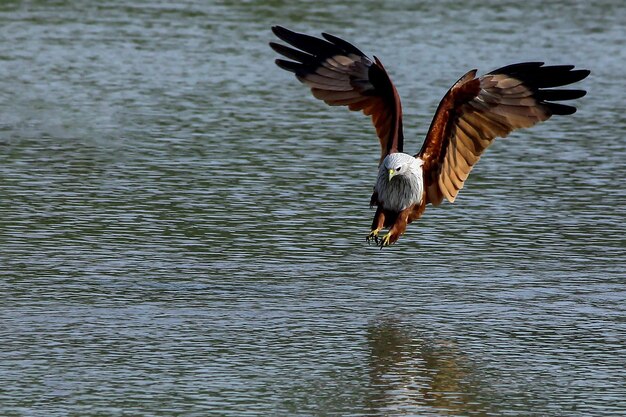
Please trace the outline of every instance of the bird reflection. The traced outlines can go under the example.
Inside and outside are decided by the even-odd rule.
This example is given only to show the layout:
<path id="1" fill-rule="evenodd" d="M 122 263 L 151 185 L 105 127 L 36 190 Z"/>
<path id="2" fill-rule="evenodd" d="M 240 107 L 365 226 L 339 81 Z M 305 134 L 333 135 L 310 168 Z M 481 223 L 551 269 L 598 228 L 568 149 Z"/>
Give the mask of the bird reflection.
<path id="1" fill-rule="evenodd" d="M 386 320 L 369 326 L 367 335 L 370 352 L 370 380 L 372 391 L 369 405 L 374 409 L 391 411 L 398 410 L 420 412 L 434 412 L 452 415 L 462 415 L 483 416 L 490 415 L 486 401 L 475 371 L 468 357 L 462 353 L 454 342 L 447 340 L 430 339 L 411 334 L 398 323 L 392 320 Z"/>

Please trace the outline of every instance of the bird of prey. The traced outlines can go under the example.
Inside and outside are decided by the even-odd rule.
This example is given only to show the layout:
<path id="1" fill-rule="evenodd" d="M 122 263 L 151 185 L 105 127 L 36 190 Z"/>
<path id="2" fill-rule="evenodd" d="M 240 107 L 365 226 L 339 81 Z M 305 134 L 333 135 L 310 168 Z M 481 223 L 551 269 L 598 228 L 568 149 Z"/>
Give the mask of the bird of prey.
<path id="1" fill-rule="evenodd" d="M 277 37 L 291 46 L 270 42 L 270 47 L 289 60 L 279 59 L 275 61 L 280 68 L 294 73 L 298 80 L 310 87 L 313 95 L 331 106 L 345 106 L 354 111 L 360 111 L 371 117 L 381 146 L 378 174 L 370 204 L 377 207 L 367 242 L 373 241 L 381 247 L 394 244 L 405 231 L 408 224 L 422 216 L 427 204 L 438 205 L 445 199 L 453 203 L 472 168 L 496 137 L 505 137 L 513 130 L 532 126 L 555 115 L 569 115 L 576 111 L 575 107 L 554 102 L 575 99 L 585 96 L 586 91 L 578 89 L 554 89 L 580 81 L 589 75 L 589 70 L 574 70 L 574 65 L 544 66 L 544 62 L 524 62 L 505 66 L 478 77 L 476 68 L 467 72 L 445 94 L 436 111 L 421 149 L 414 156 L 403 152 L 403 127 L 400 97 L 381 61 L 376 56 L 372 59 L 347 41 L 326 33 L 319 38 L 295 32 L 275 25 L 272 30 Z M 379 237 L 379 231 L 389 229 L 385 236 Z"/>

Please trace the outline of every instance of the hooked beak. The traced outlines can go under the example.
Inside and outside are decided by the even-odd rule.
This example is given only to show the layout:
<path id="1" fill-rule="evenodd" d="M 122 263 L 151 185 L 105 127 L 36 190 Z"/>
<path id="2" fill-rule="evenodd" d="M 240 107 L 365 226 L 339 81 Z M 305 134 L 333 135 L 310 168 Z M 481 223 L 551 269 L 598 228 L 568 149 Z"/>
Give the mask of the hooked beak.
<path id="1" fill-rule="evenodd" d="M 389 169 L 388 171 L 389 175 L 388 179 L 389 179 L 390 182 L 392 178 L 396 175 L 396 171 L 393 169 Z"/>

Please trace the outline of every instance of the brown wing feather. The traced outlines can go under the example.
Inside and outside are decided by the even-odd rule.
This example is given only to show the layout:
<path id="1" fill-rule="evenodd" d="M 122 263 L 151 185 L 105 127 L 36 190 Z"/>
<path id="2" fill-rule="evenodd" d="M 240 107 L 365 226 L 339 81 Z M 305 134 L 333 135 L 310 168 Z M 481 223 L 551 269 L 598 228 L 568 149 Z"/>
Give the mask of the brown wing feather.
<path id="1" fill-rule="evenodd" d="M 292 61 L 280 59 L 275 61 L 278 66 L 288 71 L 294 72 L 299 80 L 310 87 L 314 96 L 332 106 L 345 106 L 354 111 L 361 111 L 372 118 L 381 147 L 380 163 L 388 153 L 403 152 L 402 112 L 400 98 L 382 63 L 376 57 L 372 60 L 351 44 L 337 37 L 324 33 L 322 39 L 294 32 L 279 26 L 275 26 L 271 29 L 277 37 L 295 48 L 271 42 L 270 46 L 277 52 Z"/>
<path id="2" fill-rule="evenodd" d="M 580 81 L 589 75 L 589 70 L 573 70 L 574 66 L 545 66 L 537 61 L 511 65 L 494 71 L 479 78 L 475 78 L 476 70 L 470 71 L 455 83 L 440 102 L 421 150 L 416 156 L 424 160 L 424 170 L 427 198 L 430 203 L 437 205 L 445 198 L 453 203 L 473 167 L 496 137 L 506 137 L 513 129 L 530 127 L 555 115 L 565 115 L 575 113 L 576 107 L 550 102 L 575 99 L 586 95 L 585 90 L 549 89 Z"/>

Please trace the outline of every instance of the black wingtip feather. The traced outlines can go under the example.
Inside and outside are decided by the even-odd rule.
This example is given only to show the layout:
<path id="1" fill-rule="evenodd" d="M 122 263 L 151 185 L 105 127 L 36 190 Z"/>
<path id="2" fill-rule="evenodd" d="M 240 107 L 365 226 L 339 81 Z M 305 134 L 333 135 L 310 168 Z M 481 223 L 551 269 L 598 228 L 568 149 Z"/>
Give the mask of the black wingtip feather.
<path id="1" fill-rule="evenodd" d="M 296 33 L 284 27 L 279 25 L 276 25 L 271 27 L 272 32 L 278 37 L 282 39 L 283 36 L 288 35 L 291 33 Z"/>
<path id="2" fill-rule="evenodd" d="M 291 72 L 298 74 L 302 69 L 302 64 L 290 61 L 288 61 L 281 59 L 275 59 L 275 64 L 282 69 Z"/>
<path id="3" fill-rule="evenodd" d="M 273 32 L 280 39 L 294 47 L 302 51 L 317 57 L 330 56 L 340 53 L 341 51 L 337 46 L 326 40 L 318 38 L 305 34 L 292 31 L 281 26 L 275 26 L 271 28 Z"/>
<path id="4" fill-rule="evenodd" d="M 312 55 L 306 53 L 274 42 L 270 42 L 269 44 L 272 49 L 276 52 L 284 56 L 289 59 L 305 64 L 312 62 L 314 58 Z"/>
<path id="5" fill-rule="evenodd" d="M 576 112 L 576 108 L 568 105 L 553 103 L 553 101 L 561 101 L 578 99 L 586 95 L 586 91 L 577 89 L 550 89 L 554 87 L 560 87 L 575 83 L 585 78 L 590 74 L 589 70 L 583 69 L 575 70 L 573 65 L 567 65 L 545 66 L 543 62 L 526 62 L 506 66 L 493 71 L 489 74 L 505 74 L 522 81 L 528 87 L 534 90 L 535 96 L 541 101 L 543 105 L 547 106 L 553 115 L 569 115 Z"/>
<path id="6" fill-rule="evenodd" d="M 362 51 L 350 43 L 336 36 L 326 33 L 322 33 L 323 39 L 304 34 L 293 31 L 281 26 L 272 26 L 272 31 L 279 39 L 302 51 L 296 51 L 281 45 L 271 42 L 270 45 L 275 51 L 289 58 L 305 63 L 311 62 L 311 57 L 321 58 L 341 54 L 355 54 L 361 56 L 366 56 Z"/>
<path id="7" fill-rule="evenodd" d="M 353 53 L 357 55 L 364 56 L 365 54 L 360 50 L 356 47 L 350 43 L 340 38 L 330 34 L 326 33 L 322 33 L 322 35 L 325 39 L 334 44 L 345 50 L 346 52 Z"/>
<path id="8" fill-rule="evenodd" d="M 586 90 L 555 89 L 557 90 L 548 89 L 543 90 L 539 90 L 536 95 L 540 100 L 549 101 L 554 101 L 571 100 L 580 98 L 586 95 Z"/>
<path id="9" fill-rule="evenodd" d="M 549 108 L 552 115 L 570 115 L 576 112 L 577 111 L 576 107 L 557 103 L 545 103 L 543 104 Z"/>
<path id="10" fill-rule="evenodd" d="M 544 65 L 544 62 L 521 62 L 523 63 L 518 63 L 505 66 L 492 71 L 488 74 L 501 74 L 512 75 L 516 74 L 520 72 L 525 72 L 535 70 L 540 67 Z"/>
<path id="11" fill-rule="evenodd" d="M 525 62 L 506 66 L 490 72 L 490 74 L 506 74 L 523 81 L 528 87 L 536 89 L 558 87 L 563 86 L 577 82 L 585 78 L 590 74 L 590 70 L 574 70 L 574 65 L 544 66 L 544 62 Z"/>

